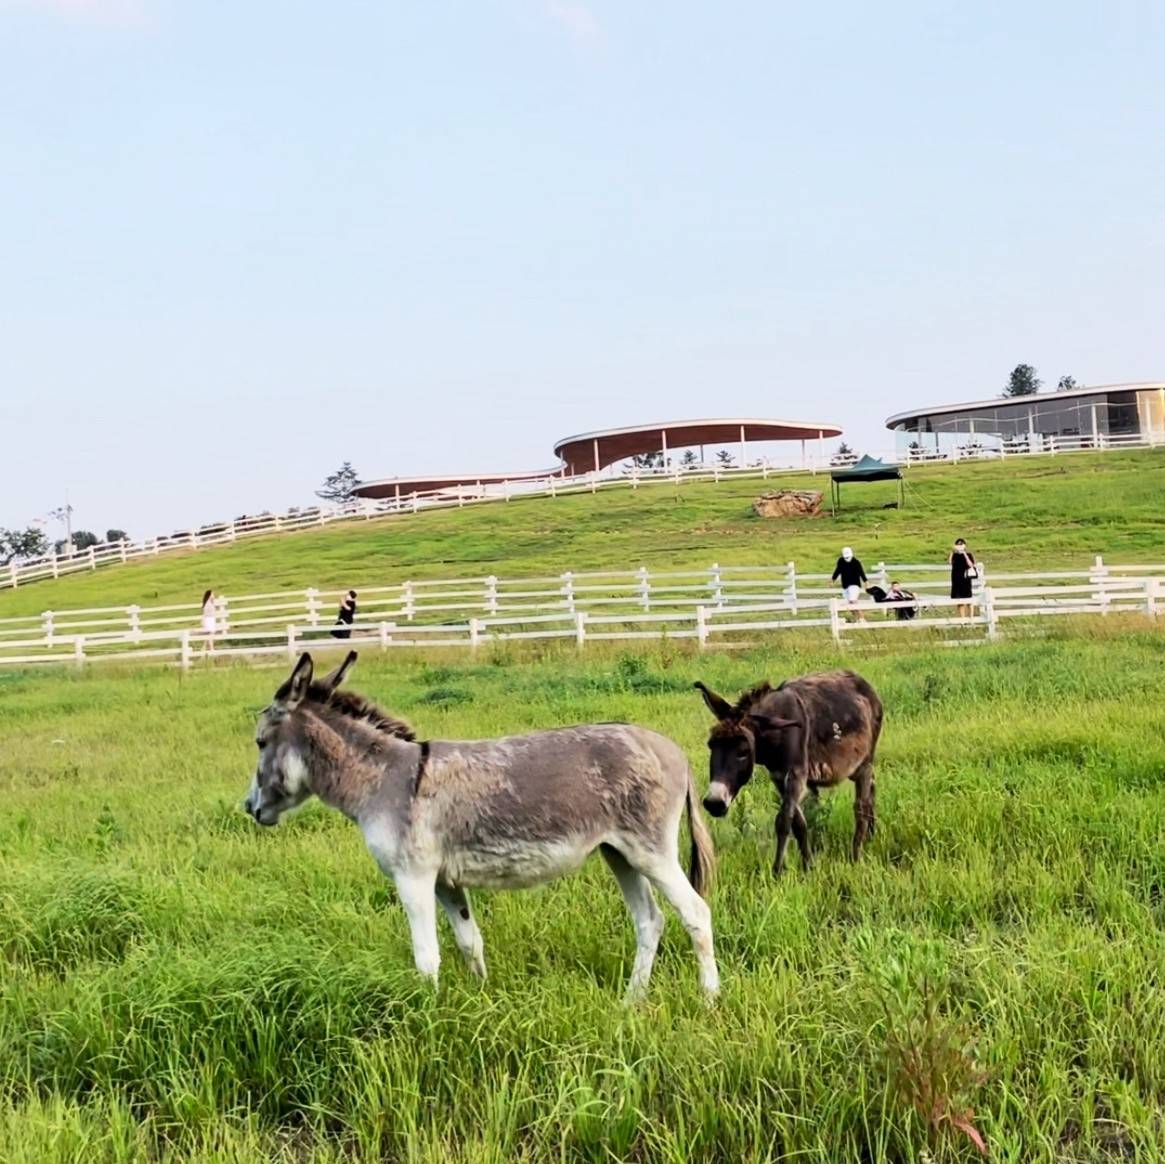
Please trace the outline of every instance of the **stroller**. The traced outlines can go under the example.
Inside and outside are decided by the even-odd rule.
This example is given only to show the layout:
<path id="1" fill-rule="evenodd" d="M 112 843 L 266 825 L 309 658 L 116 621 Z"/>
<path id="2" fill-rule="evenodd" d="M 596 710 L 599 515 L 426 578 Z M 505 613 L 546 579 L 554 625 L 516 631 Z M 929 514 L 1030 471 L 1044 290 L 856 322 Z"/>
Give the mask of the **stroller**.
<path id="1" fill-rule="evenodd" d="M 909 601 L 913 602 L 917 599 L 914 594 L 899 587 L 896 594 L 892 589 L 889 593 L 879 586 L 875 585 L 867 587 L 866 593 L 877 603 Z M 894 616 L 899 620 L 909 620 L 915 618 L 918 612 L 918 605 L 898 606 L 893 609 Z"/>

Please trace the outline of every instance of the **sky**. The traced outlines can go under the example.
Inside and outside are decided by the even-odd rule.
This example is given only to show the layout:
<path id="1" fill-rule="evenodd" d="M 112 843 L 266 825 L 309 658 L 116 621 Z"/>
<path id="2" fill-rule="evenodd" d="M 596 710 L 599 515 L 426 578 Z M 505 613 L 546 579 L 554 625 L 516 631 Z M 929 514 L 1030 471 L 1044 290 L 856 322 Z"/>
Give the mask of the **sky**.
<path id="1" fill-rule="evenodd" d="M 366 480 L 406 473 L 549 468 L 556 438 L 617 425 L 717 415 L 836 421 L 860 451 L 892 448 L 884 418 L 906 408 L 996 395 L 1018 361 L 1089 384 L 1165 378 L 1165 6 L 1155 3 L 850 2 L 566 0 L 431 0 L 418 4 L 352 0 L 0 0 L 0 525 L 23 526 L 69 498 L 77 527 L 149 536 L 196 523 L 310 502 L 323 476 L 348 459 Z"/>

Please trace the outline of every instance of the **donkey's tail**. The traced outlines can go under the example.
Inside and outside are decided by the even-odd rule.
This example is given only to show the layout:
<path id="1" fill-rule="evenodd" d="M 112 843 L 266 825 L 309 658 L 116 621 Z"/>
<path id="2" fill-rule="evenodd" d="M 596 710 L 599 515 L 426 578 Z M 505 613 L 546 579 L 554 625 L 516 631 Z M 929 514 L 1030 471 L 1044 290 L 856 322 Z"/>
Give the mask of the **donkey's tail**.
<path id="1" fill-rule="evenodd" d="M 700 896 L 706 898 L 714 880 L 716 860 L 713 843 L 699 804 L 693 779 L 689 769 L 686 799 L 686 806 L 691 840 L 689 881 Z"/>

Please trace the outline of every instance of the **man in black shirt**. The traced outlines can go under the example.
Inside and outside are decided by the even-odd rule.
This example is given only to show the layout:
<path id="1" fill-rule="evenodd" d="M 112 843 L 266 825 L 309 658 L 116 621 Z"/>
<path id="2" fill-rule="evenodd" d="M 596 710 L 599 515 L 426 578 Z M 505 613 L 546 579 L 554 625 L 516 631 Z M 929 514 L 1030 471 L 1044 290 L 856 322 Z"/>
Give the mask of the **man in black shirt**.
<path id="1" fill-rule="evenodd" d="M 842 555 L 838 558 L 831 580 L 840 581 L 844 598 L 849 605 L 854 606 L 861 600 L 864 585 L 868 580 L 861 562 L 854 554 L 852 547 L 843 547 Z M 859 620 L 864 620 L 864 616 L 859 609 L 857 613 Z"/>

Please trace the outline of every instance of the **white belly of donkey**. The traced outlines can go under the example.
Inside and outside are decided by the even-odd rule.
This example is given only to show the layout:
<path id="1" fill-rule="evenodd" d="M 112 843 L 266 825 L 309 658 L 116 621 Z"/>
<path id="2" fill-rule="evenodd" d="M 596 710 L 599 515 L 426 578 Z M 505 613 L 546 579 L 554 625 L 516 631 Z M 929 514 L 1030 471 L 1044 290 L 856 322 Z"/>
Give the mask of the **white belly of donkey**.
<path id="1" fill-rule="evenodd" d="M 540 841 L 518 840 L 492 840 L 476 847 L 444 852 L 439 877 L 452 886 L 470 888 L 520 888 L 533 886 L 576 871 L 600 842 L 590 837 Z"/>

